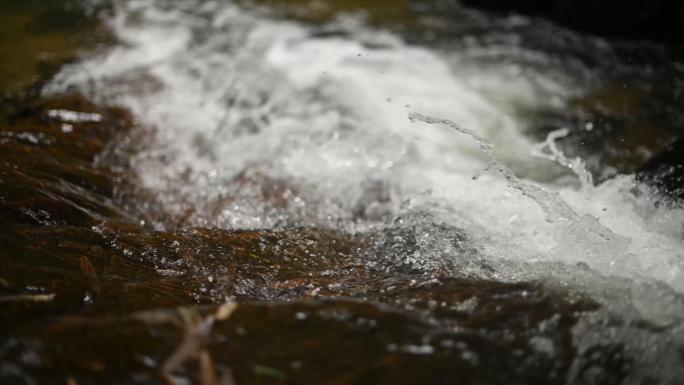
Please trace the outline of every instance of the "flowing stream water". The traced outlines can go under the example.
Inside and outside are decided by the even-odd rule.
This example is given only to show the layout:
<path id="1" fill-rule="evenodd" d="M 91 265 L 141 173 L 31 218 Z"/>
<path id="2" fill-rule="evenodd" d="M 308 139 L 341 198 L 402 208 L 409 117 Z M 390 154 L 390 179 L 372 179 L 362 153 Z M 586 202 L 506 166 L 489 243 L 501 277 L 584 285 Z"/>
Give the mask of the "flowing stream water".
<path id="1" fill-rule="evenodd" d="M 64 67 L 43 91 L 45 96 L 76 89 L 99 103 L 123 107 L 132 112 L 138 128 L 110 146 L 109 152 L 125 154 L 136 183 L 120 187 L 120 201 L 147 226 L 163 231 L 194 227 L 232 230 L 318 228 L 369 237 L 375 242 L 366 253 L 381 255 L 390 269 L 400 266 L 428 277 L 446 271 L 448 276 L 509 282 L 538 281 L 546 288 L 587 296 L 601 305 L 600 310 L 584 314 L 573 329 L 573 342 L 579 351 L 590 351 L 599 341 L 622 344 L 633 368 L 628 383 L 681 383 L 684 372 L 684 208 L 665 203 L 654 190 L 635 181 L 632 174 L 620 174 L 594 182 L 585 161 L 563 153 L 556 144 L 561 138 L 582 135 L 601 122 L 550 132 L 545 142 L 530 133 L 535 111 L 569 109 L 574 98 L 587 93 L 607 69 L 630 74 L 630 64 L 618 61 L 611 45 L 601 39 L 578 35 L 543 21 L 518 17 L 495 17 L 464 9 L 452 20 L 451 33 L 422 38 L 369 21 L 359 14 L 344 14 L 326 22 L 310 23 L 290 20 L 262 6 L 218 1 L 140 1 L 115 2 L 108 24 L 119 43 Z M 545 47 L 531 47 L 526 38 L 542 34 L 551 35 Z M 554 351 L 551 341 L 538 336 L 529 341 L 541 351 Z M 599 57 L 610 64 L 587 65 L 585 57 Z M 408 237 L 417 241 L 411 250 L 400 249 Z M 581 371 L 581 362 L 569 370 Z"/>

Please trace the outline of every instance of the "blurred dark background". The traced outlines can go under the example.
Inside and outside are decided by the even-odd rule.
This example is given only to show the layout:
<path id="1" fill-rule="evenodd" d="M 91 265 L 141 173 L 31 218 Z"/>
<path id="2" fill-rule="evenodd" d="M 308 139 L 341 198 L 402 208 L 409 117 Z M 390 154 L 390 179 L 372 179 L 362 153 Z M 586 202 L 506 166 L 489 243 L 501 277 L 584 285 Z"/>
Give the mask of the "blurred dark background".
<path id="1" fill-rule="evenodd" d="M 479 8 L 502 13 L 514 12 L 529 15 L 546 17 L 576 30 L 613 38 L 636 40 L 650 40 L 680 44 L 684 44 L 684 2 L 678 1 L 654 0 L 624 0 L 620 1 L 590 0 L 460 0 L 464 4 Z"/>

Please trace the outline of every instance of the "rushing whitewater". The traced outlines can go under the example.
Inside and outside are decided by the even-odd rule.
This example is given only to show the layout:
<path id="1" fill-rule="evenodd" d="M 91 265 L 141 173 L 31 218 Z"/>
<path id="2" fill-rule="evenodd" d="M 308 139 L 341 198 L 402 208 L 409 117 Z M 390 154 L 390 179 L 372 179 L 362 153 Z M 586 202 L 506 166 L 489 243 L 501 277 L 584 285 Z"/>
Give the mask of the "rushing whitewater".
<path id="1" fill-rule="evenodd" d="M 560 105 L 583 90 L 579 78 L 552 66 L 521 77 L 510 62 L 478 68 L 478 60 L 486 52 L 517 58 L 533 54 L 515 44 L 453 51 L 410 45 L 397 35 L 368 27 L 358 18 L 348 17 L 318 28 L 274 19 L 262 10 L 246 11 L 234 5 L 217 2 L 185 2 L 172 8 L 154 0 L 119 3 L 110 26 L 122 43 L 108 51 L 67 67 L 46 91 L 54 93 L 73 86 L 104 102 L 127 107 L 137 118 L 142 129 L 128 140 L 138 184 L 139 210 L 159 228 L 178 226 L 218 227 L 236 229 L 305 226 L 329 227 L 362 233 L 396 227 L 421 231 L 420 251 L 399 258 L 429 273 L 436 267 L 449 266 L 455 275 L 480 276 L 502 280 L 543 280 L 551 287 L 565 287 L 589 294 L 604 305 L 604 316 L 587 316 L 577 328 L 576 341 L 580 347 L 599 339 L 619 340 L 631 347 L 643 365 L 645 375 L 662 375 L 665 381 L 684 377 L 678 351 L 684 343 L 681 320 L 684 315 L 684 210 L 655 204 L 647 187 L 637 186 L 631 176 L 620 176 L 594 186 L 580 160 L 569 160 L 553 146 L 554 133 L 542 147 L 525 136 L 526 120 L 518 111 L 535 106 Z M 537 183 L 558 172 L 558 163 L 577 173 L 576 182 Z M 468 247 L 455 248 L 440 240 L 445 231 L 462 235 Z M 603 317 L 616 316 L 625 321 L 621 327 L 597 327 Z M 654 332 L 633 325 L 643 321 L 662 331 Z M 435 124 L 440 118 L 458 123 L 451 127 Z M 477 261 L 485 261 L 489 269 L 479 268 Z M 453 126 L 468 128 L 458 133 Z"/>

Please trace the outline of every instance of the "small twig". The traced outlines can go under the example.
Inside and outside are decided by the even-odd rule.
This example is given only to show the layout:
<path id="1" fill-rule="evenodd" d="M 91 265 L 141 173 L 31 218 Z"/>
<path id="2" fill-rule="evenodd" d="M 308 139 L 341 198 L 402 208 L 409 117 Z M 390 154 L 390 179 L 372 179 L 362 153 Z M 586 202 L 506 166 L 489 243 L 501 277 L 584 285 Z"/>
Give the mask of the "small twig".
<path id="1" fill-rule="evenodd" d="M 179 385 L 173 378 L 172 373 L 179 368 L 190 359 L 198 359 L 200 363 L 200 369 L 203 385 L 210 385 L 229 384 L 234 383 L 232 379 L 232 374 L 223 377 L 220 384 L 211 357 L 208 351 L 204 347 L 210 334 L 215 322 L 225 320 L 230 317 L 237 307 L 237 303 L 228 303 L 221 306 L 213 313 L 195 325 L 189 325 L 184 339 L 163 365 L 160 372 L 161 377 L 170 385 Z M 191 324 L 191 317 L 187 314 L 187 322 Z"/>
<path id="2" fill-rule="evenodd" d="M 200 372 L 202 380 L 202 385 L 219 385 L 219 381 L 216 372 L 210 353 L 206 349 L 201 352 L 199 356 L 200 368 Z"/>
<path id="3" fill-rule="evenodd" d="M 0 302 L 18 302 L 22 301 L 33 302 L 50 302 L 55 298 L 56 294 L 21 294 L 23 295 L 18 295 L 0 296 Z"/>

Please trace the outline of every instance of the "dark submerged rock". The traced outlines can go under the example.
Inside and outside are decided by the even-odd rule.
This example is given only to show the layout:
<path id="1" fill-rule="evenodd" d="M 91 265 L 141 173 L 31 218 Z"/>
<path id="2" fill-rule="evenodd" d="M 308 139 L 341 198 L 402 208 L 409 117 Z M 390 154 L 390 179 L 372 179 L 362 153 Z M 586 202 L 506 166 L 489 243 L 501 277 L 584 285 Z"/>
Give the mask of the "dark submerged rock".
<path id="1" fill-rule="evenodd" d="M 109 139 L 130 125 L 130 121 L 123 111 L 112 109 L 99 109 L 78 95 L 71 95 L 56 99 L 42 101 L 11 115 L 6 123 L 0 127 L 0 180 L 2 184 L 0 208 L 4 215 L 24 224 L 60 224 L 79 225 L 94 224 L 105 218 L 123 218 L 125 214 L 112 202 L 116 173 L 110 168 L 97 166 L 97 157 L 104 151 Z M 66 122 L 50 116 L 50 111 L 64 110 L 98 114 L 101 120 L 97 122 Z"/>
<path id="2" fill-rule="evenodd" d="M 684 139 L 679 139 L 670 145 L 664 150 L 652 158 L 638 169 L 636 173 L 637 179 L 656 187 L 660 192 L 669 197 L 681 201 L 684 197 Z"/>

